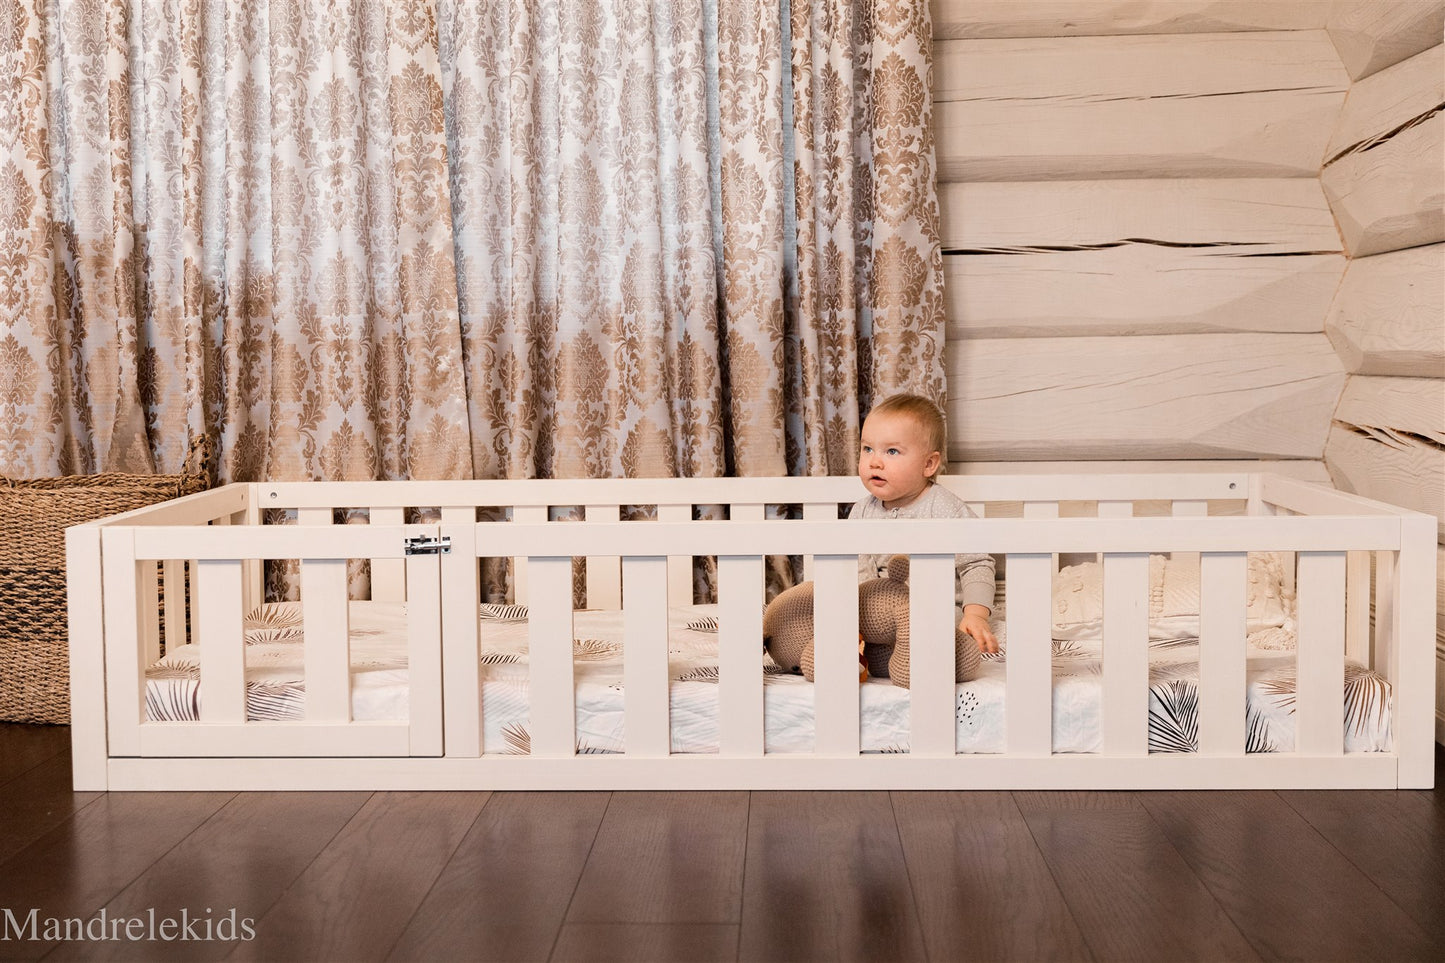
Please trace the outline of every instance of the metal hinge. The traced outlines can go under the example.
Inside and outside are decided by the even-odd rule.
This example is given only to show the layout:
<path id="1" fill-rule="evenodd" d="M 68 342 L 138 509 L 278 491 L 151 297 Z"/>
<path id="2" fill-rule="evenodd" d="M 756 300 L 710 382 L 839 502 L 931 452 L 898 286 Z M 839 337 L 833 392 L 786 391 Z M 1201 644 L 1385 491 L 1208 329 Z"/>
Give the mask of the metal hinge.
<path id="1" fill-rule="evenodd" d="M 415 536 L 406 538 L 404 551 L 406 556 L 423 555 L 450 554 L 451 550 L 451 540 L 449 536 L 443 536 L 439 538 L 428 536 Z"/>

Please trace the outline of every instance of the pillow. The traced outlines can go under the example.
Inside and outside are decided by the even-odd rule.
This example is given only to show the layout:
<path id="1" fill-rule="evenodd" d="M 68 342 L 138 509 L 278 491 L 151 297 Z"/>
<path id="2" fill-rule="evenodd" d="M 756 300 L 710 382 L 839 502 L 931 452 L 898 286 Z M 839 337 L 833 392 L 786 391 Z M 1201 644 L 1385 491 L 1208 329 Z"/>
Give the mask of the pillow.
<path id="1" fill-rule="evenodd" d="M 1199 554 L 1182 552 L 1179 556 L 1150 555 L 1148 584 L 1150 639 L 1197 636 L 1199 628 L 1200 596 Z M 1053 578 L 1053 638 L 1065 640 L 1101 640 L 1103 620 L 1103 568 L 1100 562 L 1087 562 L 1063 568 Z M 1249 553 L 1248 558 L 1248 582 L 1246 590 L 1246 628 L 1249 633 L 1282 626 L 1291 620 L 1293 601 L 1283 586 L 1284 560 L 1281 553 Z"/>

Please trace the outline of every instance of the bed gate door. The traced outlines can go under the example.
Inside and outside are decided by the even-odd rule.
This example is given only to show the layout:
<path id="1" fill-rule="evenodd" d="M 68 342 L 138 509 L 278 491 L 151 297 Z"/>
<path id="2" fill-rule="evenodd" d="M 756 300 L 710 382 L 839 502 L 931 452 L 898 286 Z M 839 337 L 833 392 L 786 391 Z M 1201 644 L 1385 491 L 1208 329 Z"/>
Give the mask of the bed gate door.
<path id="1" fill-rule="evenodd" d="M 153 545 L 144 528 L 105 533 L 108 722 L 111 756 L 174 757 L 254 757 L 437 756 L 442 754 L 440 566 L 449 546 L 435 525 L 329 525 L 324 532 L 300 526 L 199 527 L 184 547 Z M 148 617 L 144 599 L 156 597 L 155 559 L 175 559 L 178 553 L 189 560 L 189 644 L 168 646 L 165 658 L 158 660 L 157 618 Z M 299 559 L 300 602 L 262 602 L 262 559 Z M 360 559 L 370 562 L 373 590 L 369 599 L 350 599 L 348 562 Z M 134 632 L 112 630 L 134 625 Z"/>

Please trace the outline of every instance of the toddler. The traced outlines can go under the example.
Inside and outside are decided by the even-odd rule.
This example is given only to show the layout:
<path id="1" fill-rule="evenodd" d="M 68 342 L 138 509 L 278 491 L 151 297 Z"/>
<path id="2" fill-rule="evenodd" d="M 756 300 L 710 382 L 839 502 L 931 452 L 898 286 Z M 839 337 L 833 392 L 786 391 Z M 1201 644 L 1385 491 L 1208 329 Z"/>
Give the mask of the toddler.
<path id="1" fill-rule="evenodd" d="M 894 394 L 872 408 L 862 427 L 858 473 L 869 494 L 853 505 L 849 518 L 948 518 L 975 517 L 962 500 L 936 483 L 946 448 L 943 414 L 930 399 L 914 394 Z M 961 606 L 959 628 L 975 640 L 983 652 L 998 652 L 998 644 L 988 621 L 996 590 L 994 558 L 988 554 L 961 554 L 956 559 L 956 605 Z M 885 576 L 889 555 L 859 555 L 859 581 Z"/>

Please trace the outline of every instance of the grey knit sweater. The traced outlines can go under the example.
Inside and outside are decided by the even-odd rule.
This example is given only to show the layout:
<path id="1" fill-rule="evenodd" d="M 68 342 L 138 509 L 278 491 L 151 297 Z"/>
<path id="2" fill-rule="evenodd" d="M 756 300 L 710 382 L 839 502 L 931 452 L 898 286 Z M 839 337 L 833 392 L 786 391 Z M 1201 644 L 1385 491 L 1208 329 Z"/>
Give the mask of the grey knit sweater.
<path id="1" fill-rule="evenodd" d="M 975 517 L 962 500 L 937 484 L 932 484 L 911 504 L 903 508 L 887 509 L 878 498 L 870 494 L 853 505 L 849 519 L 902 518 L 930 519 Z M 956 557 L 956 605 L 980 604 L 992 609 L 995 599 L 996 583 L 995 560 L 990 554 L 961 554 Z M 858 562 L 860 582 L 885 575 L 889 555 L 859 555 Z"/>

